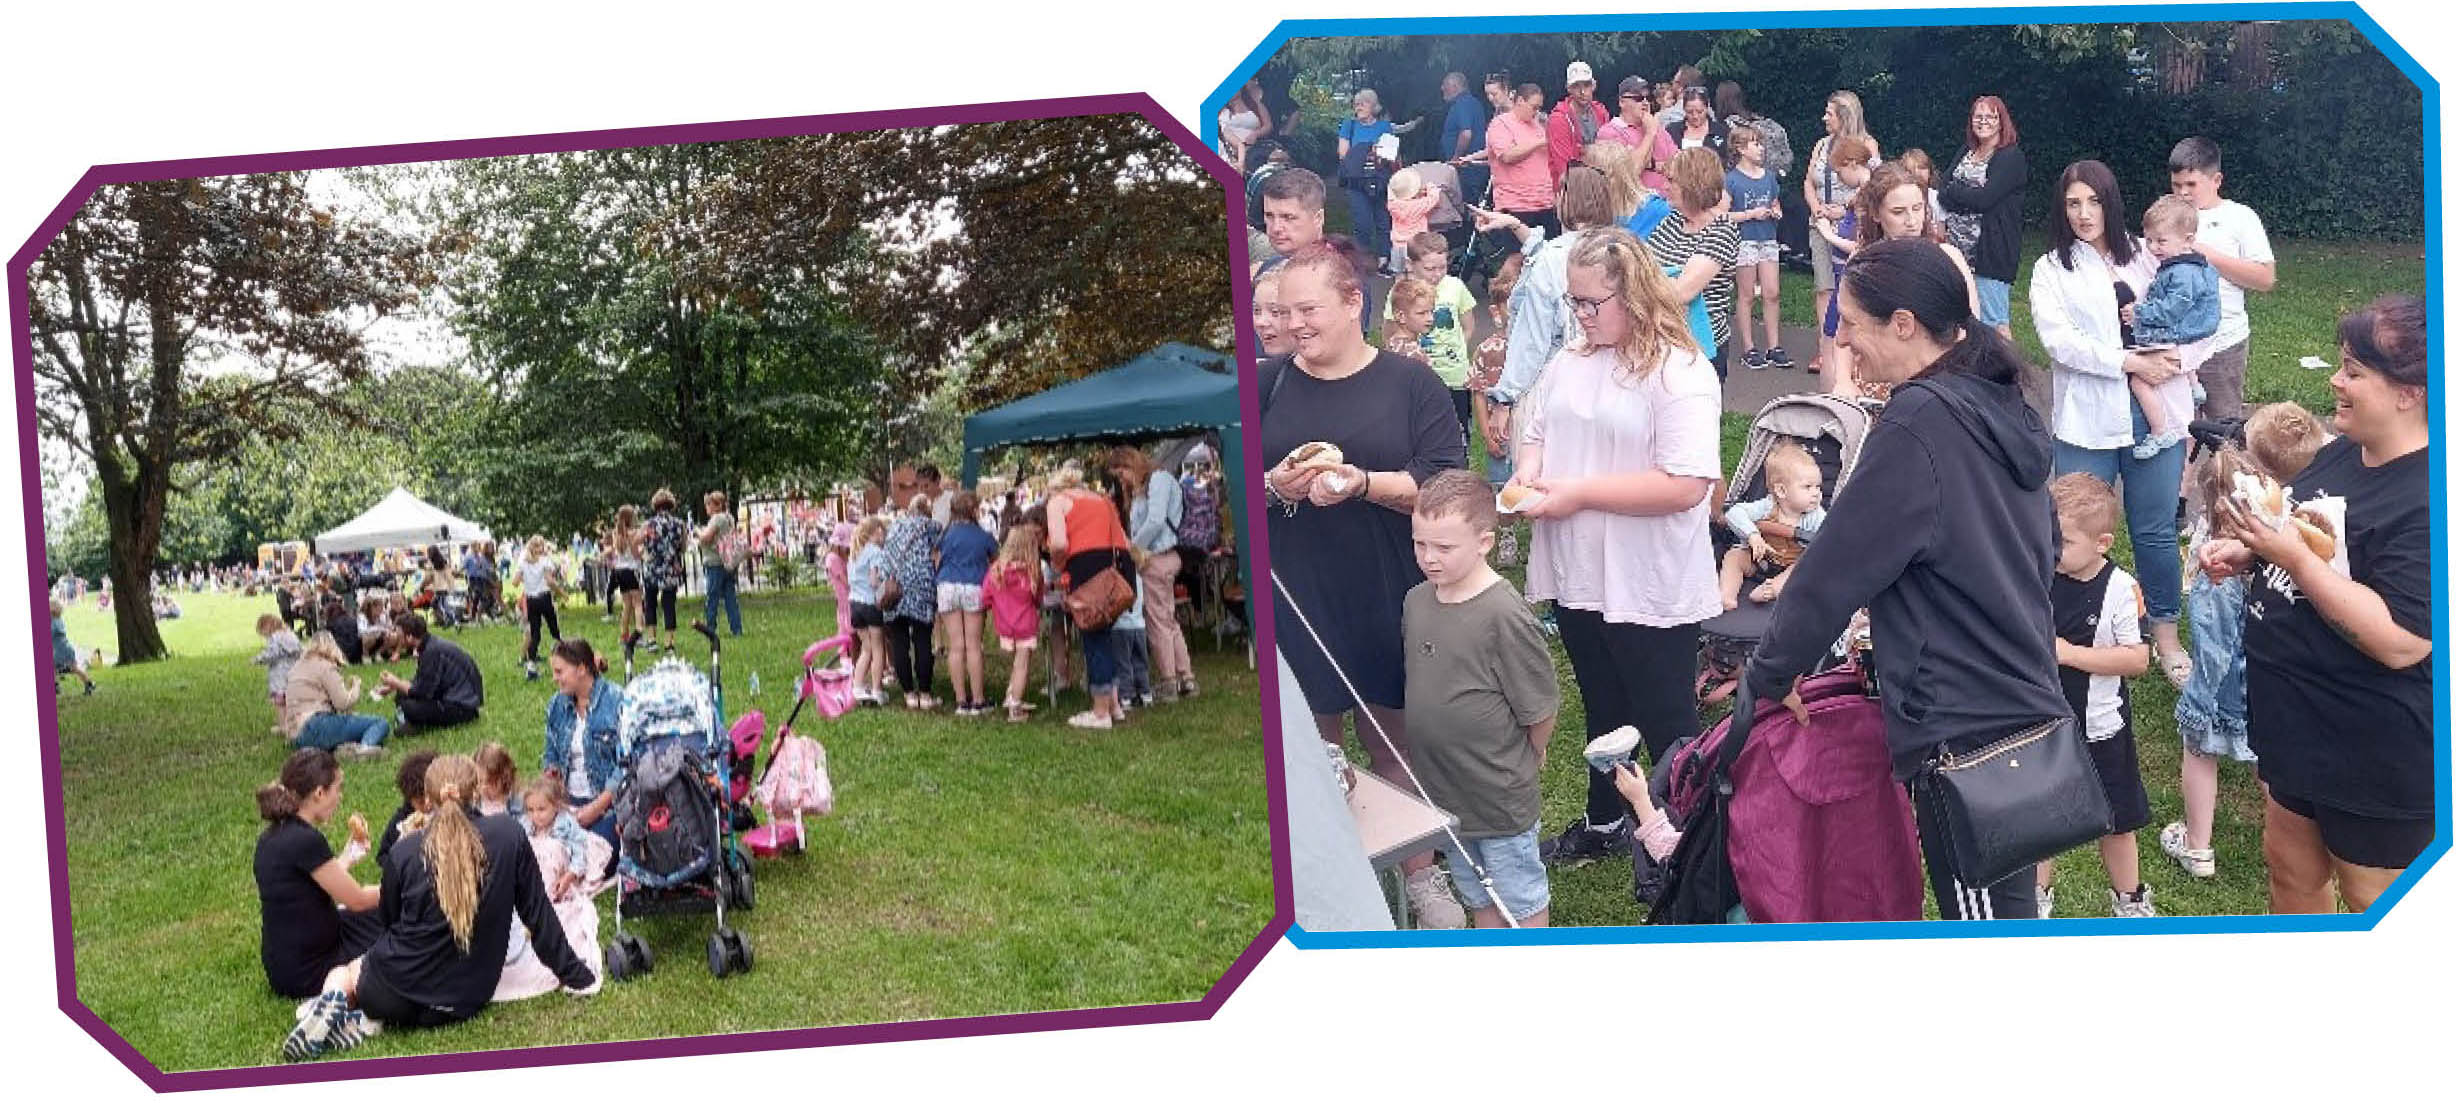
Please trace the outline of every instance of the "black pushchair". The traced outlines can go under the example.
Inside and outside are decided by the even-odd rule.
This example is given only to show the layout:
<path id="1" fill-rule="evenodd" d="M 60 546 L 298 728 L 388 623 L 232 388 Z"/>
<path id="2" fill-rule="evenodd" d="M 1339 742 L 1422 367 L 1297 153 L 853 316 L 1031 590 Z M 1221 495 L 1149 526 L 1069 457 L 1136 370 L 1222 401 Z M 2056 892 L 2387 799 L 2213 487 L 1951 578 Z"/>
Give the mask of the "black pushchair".
<path id="1" fill-rule="evenodd" d="M 1723 520 L 1726 509 L 1768 495 L 1763 466 L 1774 447 L 1790 440 L 1810 453 L 1822 474 L 1823 502 L 1832 502 L 1853 470 L 1880 408 L 1876 402 L 1824 394 L 1797 394 L 1774 398 L 1756 414 L 1747 438 L 1746 448 L 1711 521 L 1714 553 L 1721 558 L 1736 541 Z M 1775 603 L 1758 603 L 1744 596 L 1736 608 L 1703 622 L 1697 694 L 1704 706 L 1722 701 L 1734 694 L 1736 682 L 1770 624 Z"/>
<path id="2" fill-rule="evenodd" d="M 619 731 L 620 773 L 612 812 L 618 824 L 616 934 L 607 956 L 609 977 L 621 981 L 651 971 L 654 959 L 645 941 L 624 929 L 625 919 L 652 915 L 715 912 L 716 925 L 706 944 L 707 965 L 715 978 L 750 970 L 754 960 L 748 940 L 726 924 L 728 908 L 751 909 L 755 901 L 752 865 L 737 842 L 726 786 L 734 768 L 732 743 L 724 734 L 719 642 L 706 625 L 695 624 L 713 647 L 708 675 L 670 655 L 628 686 Z"/>

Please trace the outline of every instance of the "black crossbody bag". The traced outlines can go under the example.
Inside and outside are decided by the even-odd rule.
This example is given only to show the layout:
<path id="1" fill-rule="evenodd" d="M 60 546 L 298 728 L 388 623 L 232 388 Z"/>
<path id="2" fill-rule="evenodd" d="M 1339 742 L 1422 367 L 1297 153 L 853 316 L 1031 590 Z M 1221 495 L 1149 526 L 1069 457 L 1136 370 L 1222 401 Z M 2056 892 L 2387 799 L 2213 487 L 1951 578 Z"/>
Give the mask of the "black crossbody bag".
<path id="1" fill-rule="evenodd" d="M 2085 741 L 2073 718 L 2064 717 L 2019 731 L 1973 751 L 1938 751 L 1911 783 L 1914 799 L 1933 825 L 1945 833 L 1944 844 L 1960 883 L 1974 887 L 1988 886 L 2061 853 L 2110 833 L 2112 814 Z"/>

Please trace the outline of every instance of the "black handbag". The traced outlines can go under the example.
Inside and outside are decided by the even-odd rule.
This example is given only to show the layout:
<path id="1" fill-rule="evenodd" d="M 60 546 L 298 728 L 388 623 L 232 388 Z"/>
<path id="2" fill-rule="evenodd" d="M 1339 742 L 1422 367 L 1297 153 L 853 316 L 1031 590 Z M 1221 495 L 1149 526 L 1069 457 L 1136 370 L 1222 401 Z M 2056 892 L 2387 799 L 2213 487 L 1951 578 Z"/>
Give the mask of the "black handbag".
<path id="1" fill-rule="evenodd" d="M 1986 887 L 2066 851 L 2111 833 L 2112 817 L 2107 798 L 2083 737 L 2073 719 L 2065 717 L 2026 729 L 1970 752 L 1939 751 L 1914 779 L 1913 792 L 1933 828 L 1943 831 L 1955 878 L 1968 887 Z"/>

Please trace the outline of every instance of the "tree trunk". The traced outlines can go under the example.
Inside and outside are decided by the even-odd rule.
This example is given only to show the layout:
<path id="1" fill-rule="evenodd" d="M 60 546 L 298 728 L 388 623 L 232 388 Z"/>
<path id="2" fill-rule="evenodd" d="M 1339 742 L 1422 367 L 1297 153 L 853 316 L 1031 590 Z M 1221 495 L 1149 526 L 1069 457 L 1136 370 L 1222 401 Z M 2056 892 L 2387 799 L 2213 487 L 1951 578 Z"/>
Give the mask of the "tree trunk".
<path id="1" fill-rule="evenodd" d="M 100 479 L 109 531 L 108 572 L 112 585 L 119 665 L 155 661 L 169 657 L 151 608 L 152 574 L 156 564 L 164 502 L 157 497 L 148 509 L 130 480 L 113 463 Z"/>

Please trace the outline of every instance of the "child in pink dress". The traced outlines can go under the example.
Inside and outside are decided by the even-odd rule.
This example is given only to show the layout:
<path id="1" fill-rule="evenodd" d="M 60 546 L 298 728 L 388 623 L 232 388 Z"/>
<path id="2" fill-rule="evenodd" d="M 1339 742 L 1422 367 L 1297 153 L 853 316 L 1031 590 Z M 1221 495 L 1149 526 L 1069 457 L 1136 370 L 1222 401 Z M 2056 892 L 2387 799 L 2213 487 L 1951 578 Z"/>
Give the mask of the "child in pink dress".
<path id="1" fill-rule="evenodd" d="M 824 564 L 825 575 L 833 594 L 836 613 L 837 635 L 849 641 L 841 654 L 841 663 L 850 669 L 860 648 L 860 639 L 852 624 L 852 606 L 849 573 L 848 550 L 853 541 L 854 525 L 841 521 L 834 528 Z"/>
<path id="2" fill-rule="evenodd" d="M 1001 651 L 1011 657 L 1011 671 L 1005 704 L 1009 722 L 1023 722 L 1032 708 L 1023 700 L 1031 662 L 1039 642 L 1042 606 L 1042 568 L 1035 542 L 1036 530 L 1033 525 L 1013 525 L 984 581 L 983 590 Z"/>

